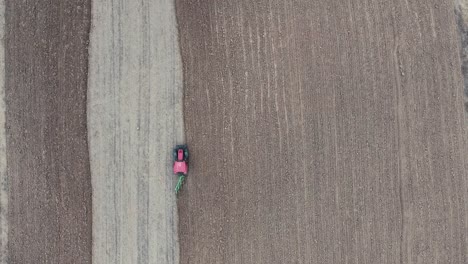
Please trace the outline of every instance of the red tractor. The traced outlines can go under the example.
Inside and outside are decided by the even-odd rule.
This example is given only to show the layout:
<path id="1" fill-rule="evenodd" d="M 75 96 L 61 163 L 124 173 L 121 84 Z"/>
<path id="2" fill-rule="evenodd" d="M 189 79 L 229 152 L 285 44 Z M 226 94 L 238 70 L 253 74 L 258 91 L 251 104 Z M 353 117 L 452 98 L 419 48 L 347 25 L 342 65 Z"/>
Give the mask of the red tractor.
<path id="1" fill-rule="evenodd" d="M 174 160 L 173 169 L 174 174 L 178 176 L 179 177 L 178 182 L 175 189 L 176 195 L 180 190 L 181 188 L 185 178 L 187 176 L 188 170 L 188 160 L 189 156 L 188 149 L 187 145 L 176 145 L 176 146 L 173 151 L 173 156 Z"/>

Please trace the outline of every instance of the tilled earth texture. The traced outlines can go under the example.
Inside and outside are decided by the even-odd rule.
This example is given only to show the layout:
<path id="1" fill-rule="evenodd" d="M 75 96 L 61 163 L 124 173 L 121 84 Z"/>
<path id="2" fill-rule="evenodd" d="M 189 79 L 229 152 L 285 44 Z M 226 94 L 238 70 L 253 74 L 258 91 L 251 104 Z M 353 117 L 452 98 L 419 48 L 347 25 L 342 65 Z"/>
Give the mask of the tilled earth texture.
<path id="1" fill-rule="evenodd" d="M 191 151 L 191 172 L 178 201 L 181 263 L 468 263 L 468 215 L 466 117 L 463 107 L 463 86 L 460 68 L 459 43 L 452 1 L 421 0 L 409 1 L 270 0 L 250 1 L 178 0 L 176 4 L 183 62 L 186 137 Z"/>
<path id="2" fill-rule="evenodd" d="M 91 263 L 91 183 L 87 141 L 86 118 L 86 88 L 88 60 L 87 46 L 90 20 L 90 0 L 42 1 L 26 0 L 24 1 L 6 1 L 5 64 L 5 80 L 7 169 L 9 192 L 8 219 L 9 225 L 8 239 L 9 263 Z"/>

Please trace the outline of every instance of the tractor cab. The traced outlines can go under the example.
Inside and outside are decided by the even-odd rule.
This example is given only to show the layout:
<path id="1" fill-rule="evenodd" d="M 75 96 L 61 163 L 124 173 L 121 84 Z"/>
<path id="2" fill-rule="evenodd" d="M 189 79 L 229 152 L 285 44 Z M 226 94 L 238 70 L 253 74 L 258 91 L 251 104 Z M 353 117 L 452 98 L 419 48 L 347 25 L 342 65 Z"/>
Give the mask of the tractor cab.
<path id="1" fill-rule="evenodd" d="M 188 169 L 188 149 L 186 145 L 177 145 L 174 149 L 173 153 L 174 161 L 173 170 L 174 174 L 178 175 L 181 174 L 185 176 L 187 175 Z"/>

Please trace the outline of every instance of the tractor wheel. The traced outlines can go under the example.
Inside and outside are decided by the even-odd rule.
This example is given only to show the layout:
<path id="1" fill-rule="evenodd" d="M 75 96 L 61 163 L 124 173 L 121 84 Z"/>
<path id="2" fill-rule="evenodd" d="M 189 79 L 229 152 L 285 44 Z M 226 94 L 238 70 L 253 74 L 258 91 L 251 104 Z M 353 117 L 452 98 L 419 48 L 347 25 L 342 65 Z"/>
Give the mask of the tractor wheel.
<path id="1" fill-rule="evenodd" d="M 184 151 L 185 159 L 188 160 L 189 156 L 188 149 L 185 149 Z"/>
<path id="2" fill-rule="evenodd" d="M 177 149 L 174 149 L 173 152 L 173 157 L 174 161 L 177 161 Z"/>

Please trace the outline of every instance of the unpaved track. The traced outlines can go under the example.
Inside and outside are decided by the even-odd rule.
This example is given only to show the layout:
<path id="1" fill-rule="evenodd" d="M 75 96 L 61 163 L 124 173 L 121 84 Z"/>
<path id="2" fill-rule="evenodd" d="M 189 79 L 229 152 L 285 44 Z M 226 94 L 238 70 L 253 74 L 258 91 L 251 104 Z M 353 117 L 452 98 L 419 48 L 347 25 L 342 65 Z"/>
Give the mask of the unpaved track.
<path id="1" fill-rule="evenodd" d="M 9 263 L 91 263 L 91 182 L 87 141 L 86 118 L 86 86 L 88 62 L 87 50 L 90 15 L 90 0 L 46 1 L 25 0 L 27 1 L 6 1 L 5 63 L 6 67 L 5 85 L 7 149 L 7 172 L 10 191 L 8 210 L 9 230 L 8 235 Z"/>
<path id="2" fill-rule="evenodd" d="M 184 143 L 184 133 L 182 111 L 182 73 L 178 42 L 174 4 L 173 0 L 145 0 L 143 1 L 94 1 L 90 49 L 90 66 L 88 99 L 89 135 L 92 179 L 93 187 L 93 263 L 178 263 L 177 216 L 176 200 L 174 190 L 176 177 L 171 174 L 171 151 L 174 145 Z"/>
<path id="3" fill-rule="evenodd" d="M 459 49 L 452 1 L 305 1 L 188 1 L 178 0 L 176 5 L 180 32 L 184 73 L 185 121 L 188 142 L 191 148 L 191 172 L 179 202 L 181 263 L 468 263 L 468 201 L 466 116 L 463 110 L 463 87 L 460 69 Z"/>
<path id="4" fill-rule="evenodd" d="M 4 42 L 0 40 L 0 264 L 6 264 L 8 255 L 7 251 L 8 243 L 8 199 L 9 201 L 8 192 L 8 179 L 6 173 L 6 145 L 5 122 L 5 103 L 4 99 L 5 95 L 5 83 L 4 78 L 5 74 L 4 55 Z M 4 1 L 0 1 L 0 39 L 4 39 L 5 5 Z"/>

